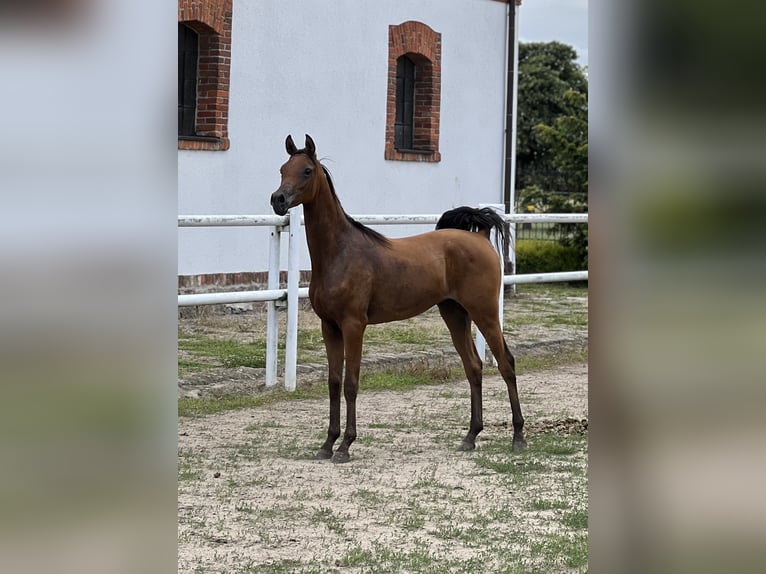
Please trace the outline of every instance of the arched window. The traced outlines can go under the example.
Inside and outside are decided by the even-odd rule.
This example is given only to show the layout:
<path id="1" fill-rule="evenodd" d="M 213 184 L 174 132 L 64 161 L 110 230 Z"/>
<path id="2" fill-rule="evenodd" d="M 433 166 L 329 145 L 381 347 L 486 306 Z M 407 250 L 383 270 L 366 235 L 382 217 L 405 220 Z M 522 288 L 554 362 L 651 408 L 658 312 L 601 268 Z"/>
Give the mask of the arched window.
<path id="1" fill-rule="evenodd" d="M 179 55 L 178 148 L 186 150 L 214 150 L 221 151 L 229 149 L 228 124 L 230 69 L 231 60 L 232 0 L 178 0 Z"/>
<path id="2" fill-rule="evenodd" d="M 396 150 L 413 150 L 414 109 L 415 105 L 415 63 L 404 54 L 397 59 L 396 94 L 395 144 Z"/>
<path id="3" fill-rule="evenodd" d="M 186 25 L 179 23 L 178 28 L 178 136 L 196 136 L 195 124 L 196 120 L 197 76 L 199 41 L 198 34 Z"/>
<path id="4" fill-rule="evenodd" d="M 389 75 L 385 158 L 390 160 L 436 162 L 441 160 L 439 149 L 441 35 L 420 22 L 409 21 L 396 26 L 389 26 Z"/>

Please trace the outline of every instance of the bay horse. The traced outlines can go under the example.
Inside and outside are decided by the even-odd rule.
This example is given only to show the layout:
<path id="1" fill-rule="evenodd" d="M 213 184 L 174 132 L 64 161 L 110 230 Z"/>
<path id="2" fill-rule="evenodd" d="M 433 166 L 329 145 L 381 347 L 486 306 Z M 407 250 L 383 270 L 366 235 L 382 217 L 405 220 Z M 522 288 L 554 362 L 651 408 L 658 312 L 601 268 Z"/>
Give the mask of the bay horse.
<path id="1" fill-rule="evenodd" d="M 471 407 L 470 427 L 460 446 L 462 451 L 474 450 L 477 435 L 482 431 L 482 363 L 471 337 L 471 320 L 477 325 L 495 357 L 508 390 L 512 413 L 514 450 L 524 449 L 523 420 L 517 391 L 515 360 L 503 337 L 498 310 L 501 273 L 499 257 L 489 240 L 491 228 L 503 233 L 503 219 L 491 209 L 457 208 L 442 214 L 435 231 L 404 238 L 390 239 L 356 221 L 346 214 L 337 196 L 329 172 L 317 159 L 314 140 L 306 133 L 304 148 L 298 149 L 289 134 L 285 144 L 289 159 L 280 169 L 281 183 L 270 199 L 274 212 L 280 216 L 301 203 L 304 207 L 305 230 L 311 262 L 310 302 L 319 318 L 328 361 L 329 423 L 326 440 L 317 453 L 318 458 L 340 463 L 349 461 L 349 448 L 357 436 L 356 407 L 364 331 L 368 325 L 406 319 L 422 313 L 436 304 L 449 330 L 470 385 Z M 346 407 L 346 425 L 342 442 L 333 454 L 334 445 L 340 434 L 340 397 L 342 380 Z"/>

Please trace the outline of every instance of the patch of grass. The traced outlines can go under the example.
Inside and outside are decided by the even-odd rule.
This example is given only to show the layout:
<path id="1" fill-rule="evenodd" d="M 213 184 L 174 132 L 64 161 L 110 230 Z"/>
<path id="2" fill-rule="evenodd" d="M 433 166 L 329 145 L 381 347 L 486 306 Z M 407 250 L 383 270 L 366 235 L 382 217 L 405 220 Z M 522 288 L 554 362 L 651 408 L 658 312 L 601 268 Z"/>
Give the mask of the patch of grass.
<path id="1" fill-rule="evenodd" d="M 587 312 L 577 312 L 575 313 L 567 313 L 553 314 L 548 316 L 543 319 L 542 324 L 547 327 L 559 325 L 588 326 L 588 316 Z"/>
<path id="2" fill-rule="evenodd" d="M 428 533 L 434 536 L 446 540 L 456 540 L 462 538 L 464 534 L 464 528 L 458 526 L 452 523 L 448 524 L 443 524 Z"/>
<path id="3" fill-rule="evenodd" d="M 351 548 L 339 561 L 341 567 L 352 567 L 363 566 L 369 564 L 373 561 L 373 553 L 360 547 Z"/>
<path id="4" fill-rule="evenodd" d="M 533 542 L 530 547 L 532 555 L 547 565 L 552 566 L 556 564 L 560 564 L 573 569 L 575 568 L 580 569 L 586 567 L 588 562 L 588 550 L 587 535 L 576 535 L 572 537 L 561 535 L 549 535 L 542 540 Z"/>
<path id="5" fill-rule="evenodd" d="M 443 333 L 437 333 L 433 330 L 418 326 L 413 326 L 402 323 L 391 323 L 393 324 L 375 325 L 368 327 L 365 333 L 365 345 L 369 344 L 373 345 L 378 344 L 395 343 L 419 345 L 427 344 L 437 339 Z M 445 325 L 444 331 L 446 334 L 447 330 Z"/>
<path id="6" fill-rule="evenodd" d="M 583 510 L 578 510 L 565 514 L 560 522 L 572 530 L 583 530 L 588 528 L 588 512 Z"/>
<path id="7" fill-rule="evenodd" d="M 306 385 L 291 392 L 275 390 L 256 395 L 228 394 L 196 398 L 182 397 L 178 398 L 178 416 L 183 417 L 191 417 L 209 415 L 236 409 L 261 407 L 279 401 L 325 398 L 327 394 L 326 385 Z M 375 371 L 362 375 L 360 383 L 361 388 L 360 392 L 386 390 L 407 391 L 421 385 L 435 385 L 455 380 L 463 375 L 462 370 L 458 368 L 442 368 L 431 371 L 423 368 L 414 368 L 407 372 L 395 373 L 383 371 Z"/>
<path id="8" fill-rule="evenodd" d="M 397 429 L 401 428 L 399 424 L 393 423 L 381 423 L 373 422 L 366 425 L 371 429 Z"/>
<path id="9" fill-rule="evenodd" d="M 481 455 L 476 457 L 475 461 L 480 467 L 495 471 L 496 473 L 522 476 L 532 472 L 548 471 L 549 467 L 541 462 L 532 460 L 529 461 L 521 459 L 501 460 L 485 455 Z"/>
<path id="10" fill-rule="evenodd" d="M 420 506 L 415 506 L 406 512 L 400 523 L 401 528 L 407 531 L 419 530 L 425 525 L 425 512 Z"/>
<path id="11" fill-rule="evenodd" d="M 293 392 L 281 391 L 266 392 L 258 395 L 250 395 L 228 394 L 217 396 L 196 398 L 182 397 L 178 398 L 178 416 L 185 417 L 202 416 L 236 409 L 260 407 L 277 401 L 315 399 L 326 395 L 325 387 L 313 386 L 306 386 Z"/>
<path id="12" fill-rule="evenodd" d="M 303 572 L 307 572 L 304 570 L 296 570 L 307 565 L 300 561 L 292 559 L 285 559 L 283 560 L 276 561 L 260 564 L 252 564 L 242 571 L 245 574 L 286 574 L 298 571 Z"/>
<path id="13" fill-rule="evenodd" d="M 366 488 L 360 488 L 353 492 L 351 497 L 352 501 L 361 501 L 370 506 L 377 506 L 385 502 L 384 496 L 377 492 Z"/>
<path id="14" fill-rule="evenodd" d="M 239 512 L 247 513 L 248 514 L 252 514 L 256 512 L 252 504 L 247 502 L 243 502 L 235 504 L 235 510 Z"/>
<path id="15" fill-rule="evenodd" d="M 522 373 L 532 371 L 545 370 L 554 368 L 563 365 L 585 362 L 588 362 L 588 349 L 580 351 L 570 351 L 558 353 L 535 356 L 523 356 L 517 357 L 516 366 L 516 373 Z"/>
<path id="16" fill-rule="evenodd" d="M 324 507 L 320 507 L 312 514 L 312 523 L 323 523 L 329 531 L 339 535 L 340 536 L 345 536 L 346 532 L 343 522 L 330 508 Z"/>
<path id="17" fill-rule="evenodd" d="M 213 358 L 223 366 L 227 368 L 235 368 L 240 366 L 262 368 L 266 365 L 265 341 L 260 341 L 250 344 L 243 343 L 233 340 L 223 340 L 199 337 L 201 338 L 178 338 L 178 349 L 196 356 Z M 186 368 L 188 369 L 190 364 L 196 362 L 187 362 Z M 179 369 L 182 367 L 179 361 Z"/>
<path id="18" fill-rule="evenodd" d="M 193 373 L 203 371 L 212 368 L 214 365 L 204 362 L 187 359 L 178 359 L 178 376 L 182 377 Z"/>
<path id="19" fill-rule="evenodd" d="M 189 449 L 180 449 L 178 452 L 178 460 L 177 467 L 178 475 L 177 479 L 179 482 L 186 481 L 194 481 L 202 479 L 202 471 L 199 467 L 203 464 L 201 455 Z"/>
<path id="20" fill-rule="evenodd" d="M 249 443 L 241 444 L 233 446 L 234 455 L 236 459 L 241 460 L 256 462 L 260 460 L 263 454 L 263 447 L 260 443 L 250 442 Z"/>
<path id="21" fill-rule="evenodd" d="M 483 520 L 478 520 L 476 525 L 464 528 L 457 539 L 461 543 L 466 546 L 472 548 L 480 548 L 485 547 L 488 542 L 488 536 L 492 534 L 487 532 L 486 524 L 482 524 Z"/>
<path id="22" fill-rule="evenodd" d="M 536 452 L 554 456 L 563 456 L 575 454 L 581 447 L 586 438 L 582 437 L 575 438 L 573 437 L 567 437 L 550 433 L 536 435 L 531 448 Z"/>
<path id="23" fill-rule="evenodd" d="M 202 471 L 198 469 L 193 467 L 189 462 L 183 461 L 178 463 L 178 477 L 177 479 L 179 482 L 184 481 L 193 481 L 200 480 L 202 476 Z"/>
<path id="24" fill-rule="evenodd" d="M 478 455 L 474 460 L 480 467 L 488 469 L 500 474 L 524 477 L 532 473 L 559 471 L 560 459 L 567 463 L 568 457 L 576 454 L 587 446 L 587 437 L 575 436 L 563 436 L 553 433 L 542 433 L 534 436 L 529 442 L 528 449 L 520 453 L 513 453 L 510 440 L 501 440 L 489 442 L 483 445 Z M 578 466 L 568 464 L 568 472 L 575 474 L 582 474 Z"/>
<path id="25" fill-rule="evenodd" d="M 280 401 L 325 398 L 327 394 L 326 386 L 322 384 L 302 386 L 292 392 L 276 390 L 254 395 L 225 394 L 218 396 L 195 398 L 181 396 L 178 400 L 178 416 L 183 417 L 203 416 L 243 408 L 256 408 Z M 399 372 L 383 371 L 373 371 L 363 372 L 360 378 L 360 392 L 375 391 L 409 391 L 419 386 L 441 384 L 465 378 L 461 366 L 444 366 L 433 369 L 416 365 Z M 587 361 L 589 353 L 585 350 L 548 355 L 519 357 L 517 361 L 517 372 L 523 372 L 555 368 L 556 366 Z M 388 428 L 384 425 L 370 428 Z"/>
<path id="26" fill-rule="evenodd" d="M 550 510 L 561 510 L 569 508 L 568 504 L 562 501 L 557 501 L 542 499 L 533 499 L 529 505 L 530 509 L 539 511 Z"/>
<path id="27" fill-rule="evenodd" d="M 431 370 L 416 367 L 403 372 L 375 371 L 362 375 L 360 385 L 363 390 L 378 391 L 408 391 L 422 385 L 435 385 L 453 381 L 464 376 L 461 368 L 443 368 Z"/>
<path id="28" fill-rule="evenodd" d="M 310 351 L 324 351 L 325 347 L 322 335 L 320 329 L 304 329 L 298 331 L 298 349 Z M 284 339 L 280 339 L 279 347 L 284 348 L 285 343 Z"/>
<path id="29" fill-rule="evenodd" d="M 516 286 L 516 296 L 533 296 L 551 298 L 574 297 L 588 297 L 588 291 L 587 282 L 578 282 L 574 284 L 563 282 L 561 283 L 554 283 L 520 284 Z"/>
<path id="30" fill-rule="evenodd" d="M 397 550 L 384 546 L 377 542 L 372 549 L 373 561 L 368 572 L 381 573 L 404 572 L 439 572 L 444 570 L 437 568 L 439 560 L 429 552 L 423 543 L 417 544 L 414 550 Z"/>

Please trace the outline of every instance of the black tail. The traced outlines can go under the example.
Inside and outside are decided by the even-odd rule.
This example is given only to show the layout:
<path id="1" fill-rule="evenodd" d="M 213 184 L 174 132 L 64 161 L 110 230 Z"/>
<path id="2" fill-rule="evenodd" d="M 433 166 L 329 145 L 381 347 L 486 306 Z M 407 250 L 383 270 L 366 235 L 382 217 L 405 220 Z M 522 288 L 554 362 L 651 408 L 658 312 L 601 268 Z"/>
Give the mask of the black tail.
<path id="1" fill-rule="evenodd" d="M 441 216 L 436 225 L 436 229 L 441 229 L 450 228 L 483 233 L 488 239 L 492 229 L 496 230 L 499 243 L 503 241 L 505 236 L 505 230 L 504 219 L 494 210 L 488 207 L 479 209 L 466 206 L 461 206 L 445 212 Z"/>

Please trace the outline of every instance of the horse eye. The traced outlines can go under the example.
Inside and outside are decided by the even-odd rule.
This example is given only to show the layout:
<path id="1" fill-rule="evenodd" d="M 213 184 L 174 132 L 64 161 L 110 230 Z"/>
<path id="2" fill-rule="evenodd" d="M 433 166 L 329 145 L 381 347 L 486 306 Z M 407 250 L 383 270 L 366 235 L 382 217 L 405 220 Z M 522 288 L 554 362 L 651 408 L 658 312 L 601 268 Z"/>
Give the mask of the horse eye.
<path id="1" fill-rule="evenodd" d="M 308 167 L 304 169 L 304 175 L 307 176 L 311 175 L 312 171 L 312 168 Z"/>

